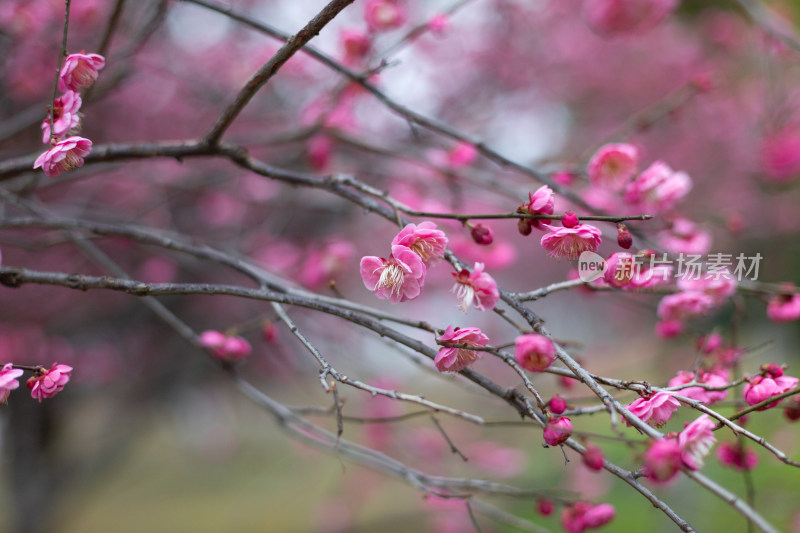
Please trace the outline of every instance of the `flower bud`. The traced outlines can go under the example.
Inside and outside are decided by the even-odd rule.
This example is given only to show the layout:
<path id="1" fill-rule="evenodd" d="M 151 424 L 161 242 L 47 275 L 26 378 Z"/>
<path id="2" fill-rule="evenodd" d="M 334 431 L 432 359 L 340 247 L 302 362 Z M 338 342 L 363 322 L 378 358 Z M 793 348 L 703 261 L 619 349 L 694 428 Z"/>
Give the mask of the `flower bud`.
<path id="1" fill-rule="evenodd" d="M 482 224 L 478 224 L 473 227 L 471 231 L 471 235 L 473 239 L 477 244 L 482 245 L 490 245 L 493 241 L 493 233 L 491 229 L 486 226 Z"/>
<path id="2" fill-rule="evenodd" d="M 594 471 L 599 471 L 603 469 L 604 463 L 604 457 L 602 451 L 598 447 L 591 444 L 587 444 L 583 457 L 583 462 L 588 468 Z"/>
<path id="3" fill-rule="evenodd" d="M 564 213 L 562 217 L 562 225 L 567 228 L 573 228 L 578 225 L 579 219 L 575 212 L 570 210 Z"/>
<path id="4" fill-rule="evenodd" d="M 630 249 L 633 243 L 632 235 L 630 233 L 625 224 L 620 223 L 617 224 L 618 230 L 618 236 L 617 238 L 619 246 L 624 249 Z"/>
<path id="5" fill-rule="evenodd" d="M 550 410 L 553 414 L 560 415 L 566 410 L 567 406 L 566 401 L 560 396 L 556 395 L 551 398 L 549 402 L 548 401 Z"/>
<path id="6" fill-rule="evenodd" d="M 531 219 L 524 218 L 518 220 L 518 227 L 519 233 L 525 236 L 530 235 L 532 231 L 532 226 Z"/>
<path id="7" fill-rule="evenodd" d="M 548 516 L 552 514 L 554 509 L 554 506 L 551 500 L 545 499 L 540 499 L 537 503 L 537 511 L 540 515 L 544 516 Z"/>
<path id="8" fill-rule="evenodd" d="M 548 420 L 547 424 L 543 432 L 543 437 L 546 443 L 551 446 L 556 446 L 565 442 L 570 436 L 572 432 L 572 425 L 570 419 L 567 417 L 555 417 Z"/>

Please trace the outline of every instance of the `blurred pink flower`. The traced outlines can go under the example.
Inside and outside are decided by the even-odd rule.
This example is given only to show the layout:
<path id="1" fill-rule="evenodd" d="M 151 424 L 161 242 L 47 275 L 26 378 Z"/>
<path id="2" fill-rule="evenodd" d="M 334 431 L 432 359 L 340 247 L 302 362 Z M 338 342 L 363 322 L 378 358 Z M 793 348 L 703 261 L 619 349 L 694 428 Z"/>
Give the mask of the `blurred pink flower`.
<path id="1" fill-rule="evenodd" d="M 682 333 L 684 328 L 683 322 L 680 320 L 663 320 L 656 323 L 655 329 L 655 333 L 659 338 L 664 339 L 674 338 Z"/>
<path id="2" fill-rule="evenodd" d="M 695 420 L 685 426 L 684 430 L 679 433 L 677 438 L 681 451 L 682 462 L 689 468 L 696 471 L 702 467 L 705 456 L 707 456 L 716 440 L 712 432 L 716 424 L 707 414 L 703 414 Z"/>
<path id="3" fill-rule="evenodd" d="M 32 398 L 38 399 L 41 404 L 42 399 L 51 398 L 61 391 L 70 380 L 73 368 L 66 365 L 54 363 L 50 369 L 44 371 L 44 373 L 33 376 L 27 380 L 27 386 L 31 391 Z"/>
<path id="4" fill-rule="evenodd" d="M 758 455 L 752 450 L 744 447 L 736 443 L 725 442 L 720 444 L 717 449 L 716 455 L 718 459 L 723 465 L 731 467 L 741 471 L 751 470 L 758 464 Z"/>
<path id="5" fill-rule="evenodd" d="M 433 16 L 428 22 L 428 27 L 431 32 L 435 35 L 444 35 L 450 27 L 450 21 L 448 15 L 440 13 Z"/>
<path id="6" fill-rule="evenodd" d="M 561 524 L 568 533 L 582 533 L 588 529 L 598 528 L 610 522 L 615 516 L 615 508 L 611 505 L 606 503 L 597 505 L 593 505 L 587 502 L 576 502 L 562 509 L 561 518 Z"/>
<path id="7" fill-rule="evenodd" d="M 746 403 L 751 406 L 759 403 L 769 398 L 784 393 L 798 386 L 798 378 L 789 376 L 782 376 L 774 377 L 759 375 L 752 378 L 744 387 L 742 396 Z M 764 410 L 772 408 L 778 405 L 782 400 L 777 400 L 757 410 Z"/>
<path id="8" fill-rule="evenodd" d="M 221 332 L 213 330 L 207 330 L 200 334 L 200 341 L 201 345 L 211 350 L 214 356 L 221 360 L 228 362 L 234 362 L 245 358 L 251 354 L 252 349 L 248 341 L 241 337 L 227 335 Z"/>
<path id="9" fill-rule="evenodd" d="M 478 153 L 477 149 L 473 144 L 463 141 L 461 141 L 452 149 L 447 153 L 447 159 L 450 167 L 457 169 L 471 165 L 478 158 Z"/>
<path id="10" fill-rule="evenodd" d="M 392 252 L 388 260 L 372 256 L 362 257 L 360 265 L 360 273 L 365 286 L 368 290 L 373 291 L 378 299 L 387 299 L 393 303 L 402 302 L 416 298 L 421 292 L 424 282 L 426 271 L 425 265 L 419 255 L 406 246 L 392 245 Z"/>
<path id="11" fill-rule="evenodd" d="M 683 371 L 679 371 L 677 376 L 671 379 L 668 384 L 669 388 L 687 384 L 694 381 L 712 387 L 724 387 L 728 385 L 728 379 L 727 372 L 722 369 L 712 370 L 707 372 L 702 370 L 698 371 L 697 378 L 694 373 Z M 689 387 L 676 391 L 677 394 L 702 402 L 708 405 L 724 400 L 728 394 L 728 390 L 713 391 L 700 387 Z"/>
<path id="12" fill-rule="evenodd" d="M 608 144 L 600 148 L 591 158 L 587 167 L 587 174 L 592 185 L 619 192 L 635 174 L 638 163 L 638 149 L 633 145 L 621 143 L 619 144 Z"/>
<path id="13" fill-rule="evenodd" d="M 79 111 L 82 104 L 82 100 L 77 92 L 71 91 L 67 91 L 54 101 L 53 106 L 53 135 L 59 139 L 69 131 L 78 126 L 80 120 Z M 51 133 L 49 115 L 42 123 L 41 128 L 43 133 L 42 142 L 45 144 L 50 144 Z"/>
<path id="14" fill-rule="evenodd" d="M 443 231 L 437 229 L 437 225 L 432 222 L 426 221 L 419 224 L 407 224 L 393 239 L 390 244 L 408 247 L 419 256 L 426 266 L 431 264 L 443 258 L 448 244 L 448 239 Z"/>
<path id="15" fill-rule="evenodd" d="M 556 350 L 551 340 L 542 335 L 536 334 L 525 334 L 518 336 L 515 340 L 515 361 L 524 369 L 533 372 L 542 372 L 548 368 L 554 361 L 556 357 Z"/>
<path id="16" fill-rule="evenodd" d="M 768 179 L 774 182 L 784 182 L 800 176 L 800 132 L 792 129 L 787 129 L 768 136 L 763 140 L 760 150 L 761 165 Z"/>
<path id="17" fill-rule="evenodd" d="M 701 292 L 711 297 L 714 305 L 718 306 L 723 303 L 736 292 L 737 284 L 736 279 L 727 268 L 724 268 L 714 273 L 709 272 L 704 275 L 696 277 L 688 276 L 682 276 L 677 279 L 677 287 L 683 291 L 690 292 L 692 291 Z"/>
<path id="18" fill-rule="evenodd" d="M 41 167 L 47 177 L 56 177 L 60 176 L 62 172 L 67 172 L 82 166 L 84 162 L 83 158 L 87 156 L 90 152 L 92 147 L 92 141 L 83 137 L 73 136 L 59 142 L 36 159 L 33 168 L 35 169 Z"/>
<path id="19" fill-rule="evenodd" d="M 667 483 L 675 478 L 683 463 L 681 448 L 676 439 L 670 438 L 666 438 L 653 441 L 653 442 L 645 453 L 643 459 L 643 469 L 647 478 L 657 484 L 662 484 Z"/>
<path id="20" fill-rule="evenodd" d="M 351 29 L 343 29 L 340 33 L 340 39 L 345 52 L 344 63 L 350 65 L 357 65 L 365 58 L 368 53 L 371 46 L 371 40 L 369 36 L 357 30 Z"/>
<path id="21" fill-rule="evenodd" d="M 628 34 L 643 31 L 651 28 L 676 7 L 678 0 L 587 0 L 584 4 L 584 14 L 587 24 L 597 33 L 603 35 Z"/>
<path id="22" fill-rule="evenodd" d="M 583 455 L 583 462 L 590 470 L 597 471 L 601 471 L 604 466 L 604 456 L 601 449 L 592 444 L 587 444 L 586 449 Z"/>
<path id="23" fill-rule="evenodd" d="M 371 31 L 386 31 L 400 27 L 405 23 L 406 15 L 401 6 L 394 0 L 368 0 L 365 5 L 365 19 Z"/>
<path id="24" fill-rule="evenodd" d="M 569 438 L 572 433 L 572 427 L 571 420 L 567 417 L 562 416 L 549 418 L 543 432 L 543 437 L 546 443 L 551 446 L 556 446 L 562 444 Z"/>
<path id="25" fill-rule="evenodd" d="M 548 186 L 544 185 L 539 188 L 533 193 L 529 193 L 529 202 L 525 207 L 527 214 L 537 214 L 552 215 L 554 212 L 554 193 Z M 540 225 L 545 223 L 538 219 L 524 219 L 531 226 L 540 229 Z"/>
<path id="26" fill-rule="evenodd" d="M 767 305 L 767 317 L 774 322 L 779 323 L 794 321 L 800 318 L 800 295 L 796 294 L 789 295 L 779 295 L 771 298 Z"/>
<path id="27" fill-rule="evenodd" d="M 611 286 L 617 288 L 621 288 L 629 284 L 634 276 L 638 267 L 632 254 L 625 252 L 618 252 L 613 254 L 606 259 L 606 267 L 603 274 L 603 279 Z"/>
<path id="28" fill-rule="evenodd" d="M 484 263 L 475 263 L 472 272 L 462 269 L 458 274 L 452 273 L 456 280 L 456 282 L 452 289 L 459 300 L 459 309 L 464 313 L 475 301 L 475 308 L 480 311 L 493 309 L 499 299 L 499 292 L 495 280 L 487 273 L 483 271 L 484 267 Z"/>
<path id="29" fill-rule="evenodd" d="M 643 421 L 654 427 L 661 427 L 669 420 L 681 404 L 673 397 L 673 393 L 662 391 L 646 398 L 639 398 L 626 407 L 634 415 Z M 625 424 L 630 425 L 627 419 Z"/>
<path id="30" fill-rule="evenodd" d="M 657 314 L 660 319 L 664 321 L 682 321 L 687 318 L 707 314 L 714 304 L 714 301 L 712 297 L 702 292 L 692 291 L 685 291 L 665 296 L 658 304 Z"/>
<path id="31" fill-rule="evenodd" d="M 692 181 L 686 172 L 675 172 L 665 163 L 657 160 L 625 188 L 624 197 L 625 202 L 642 208 L 652 213 L 657 213 L 671 209 L 688 194 L 692 187 Z"/>
<path id="32" fill-rule="evenodd" d="M 707 253 L 711 248 L 712 241 L 711 234 L 698 228 L 694 223 L 684 218 L 678 218 L 672 221 L 672 225 L 670 229 L 660 231 L 657 236 L 658 241 L 662 248 L 668 252 L 674 253 L 695 254 L 703 255 Z"/>
<path id="33" fill-rule="evenodd" d="M 491 228 L 479 223 L 474 226 L 471 230 L 471 234 L 473 241 L 477 244 L 487 246 L 493 243 L 494 237 Z"/>
<path id="34" fill-rule="evenodd" d="M 596 252 L 602 241 L 602 235 L 600 229 L 588 224 L 579 224 L 572 228 L 563 227 L 559 228 L 545 224 L 541 224 L 551 232 L 546 234 L 541 239 L 541 245 L 552 257 L 573 260 L 578 258 L 580 254 L 586 251 Z"/>
<path id="35" fill-rule="evenodd" d="M 299 274 L 300 281 L 307 287 L 314 288 L 332 280 L 341 273 L 355 255 L 356 251 L 355 246 L 349 241 L 342 239 L 337 239 L 316 246 L 304 261 Z"/>
<path id="36" fill-rule="evenodd" d="M 466 348 L 442 347 L 438 353 L 434 361 L 436 368 L 441 372 L 457 372 L 467 367 L 480 358 L 482 352 Z M 482 347 L 487 345 L 489 341 L 488 337 L 477 327 L 455 328 L 449 325 L 444 334 L 437 340 L 451 343 L 478 347 Z"/>
<path id="37" fill-rule="evenodd" d="M 0 402 L 6 403 L 11 391 L 16 389 L 20 386 L 17 380 L 24 372 L 20 369 L 16 369 L 12 368 L 12 363 L 7 363 L 0 370 Z"/>
<path id="38" fill-rule="evenodd" d="M 521 474 L 525 467 L 527 462 L 527 456 L 519 449 L 501 446 L 492 441 L 480 441 L 471 444 L 467 447 L 466 454 L 469 458 L 472 464 L 492 474 L 502 478 L 509 478 Z"/>
<path id="39" fill-rule="evenodd" d="M 59 77 L 59 91 L 66 92 L 67 90 L 78 91 L 83 88 L 88 88 L 95 82 L 98 76 L 98 71 L 104 68 L 105 64 L 105 59 L 102 55 L 95 54 L 78 53 L 69 55 L 64 61 Z"/>

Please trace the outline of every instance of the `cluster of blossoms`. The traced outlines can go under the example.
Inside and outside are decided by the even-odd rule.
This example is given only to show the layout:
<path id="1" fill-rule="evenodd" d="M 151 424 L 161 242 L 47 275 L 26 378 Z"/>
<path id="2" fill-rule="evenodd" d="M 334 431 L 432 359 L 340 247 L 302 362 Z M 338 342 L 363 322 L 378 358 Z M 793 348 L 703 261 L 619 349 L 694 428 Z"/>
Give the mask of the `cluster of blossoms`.
<path id="1" fill-rule="evenodd" d="M 677 434 L 669 434 L 665 438 L 654 441 L 643 456 L 643 469 L 646 476 L 655 483 L 666 483 L 674 479 L 680 469 L 684 467 L 694 470 L 698 470 L 702 467 L 705 456 L 710 452 L 711 448 L 716 440 L 712 433 L 716 425 L 713 420 L 704 414 L 685 426 L 684 430 Z"/>
<path id="2" fill-rule="evenodd" d="M 571 505 L 564 508 L 561 514 L 561 522 L 565 530 L 569 533 L 582 533 L 588 529 L 593 529 L 598 528 L 610 522 L 615 516 L 615 510 L 612 505 L 605 503 L 596 505 L 586 502 L 576 502 Z"/>
<path id="3" fill-rule="evenodd" d="M 742 392 L 742 397 L 748 405 L 756 405 L 770 398 L 787 392 L 798 386 L 798 377 L 785 376 L 783 368 L 775 364 L 762 365 L 762 373 L 754 377 L 749 379 Z M 778 405 L 782 399 L 770 403 L 757 410 L 764 410 L 772 408 Z"/>
<path id="4" fill-rule="evenodd" d="M 215 357 L 223 361 L 230 363 L 241 360 L 247 357 L 251 354 L 252 350 L 250 343 L 245 339 L 239 336 L 225 334 L 215 330 L 208 330 L 201 333 L 199 340 L 201 345 L 210 350 Z"/>
<path id="5" fill-rule="evenodd" d="M 423 287 L 428 266 L 444 257 L 448 240 L 444 233 L 431 222 L 423 222 L 419 224 L 408 224 L 391 240 L 391 253 L 388 259 L 372 256 L 362 257 L 360 264 L 360 273 L 365 287 L 381 299 L 386 299 L 393 303 L 397 303 L 413 299 L 419 296 Z"/>
<path id="6" fill-rule="evenodd" d="M 39 367 L 35 369 L 35 373 L 27 380 L 26 384 L 31 393 L 31 397 L 40 402 L 44 399 L 51 398 L 64 389 L 64 387 L 70 380 L 73 368 L 63 364 L 54 363 L 50 369 Z M 6 363 L 0 370 L 0 402 L 6 403 L 11 392 L 19 387 L 18 379 L 24 373 L 22 369 L 16 368 L 10 363 Z"/>
<path id="7" fill-rule="evenodd" d="M 91 151 L 93 141 L 73 134 L 80 128 L 80 110 L 82 103 L 79 91 L 92 85 L 96 80 L 99 72 L 105 65 L 105 59 L 97 54 L 82 53 L 68 55 L 59 73 L 58 86 L 63 95 L 53 101 L 52 116 L 52 132 L 49 117 L 42 122 L 43 143 L 52 145 L 50 149 L 43 153 L 36 159 L 33 169 L 41 167 L 47 177 L 56 177 L 83 165 L 83 160 Z"/>
<path id="8" fill-rule="evenodd" d="M 696 278 L 687 275 L 678 279 L 677 284 L 680 292 L 666 296 L 659 302 L 657 313 L 659 320 L 656 326 L 656 333 L 662 337 L 672 337 L 681 333 L 684 328 L 684 324 L 687 319 L 707 314 L 711 309 L 721 306 L 736 291 L 737 285 L 736 278 L 726 269 L 715 273 Z"/>

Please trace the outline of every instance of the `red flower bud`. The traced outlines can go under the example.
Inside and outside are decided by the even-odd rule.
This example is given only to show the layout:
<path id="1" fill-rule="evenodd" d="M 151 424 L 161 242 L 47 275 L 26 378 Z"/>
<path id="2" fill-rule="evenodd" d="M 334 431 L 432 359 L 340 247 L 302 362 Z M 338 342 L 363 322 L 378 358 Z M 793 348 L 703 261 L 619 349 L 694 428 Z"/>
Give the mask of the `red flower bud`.
<path id="1" fill-rule="evenodd" d="M 478 224 L 473 227 L 471 231 L 471 235 L 473 239 L 477 244 L 482 245 L 490 245 L 493 241 L 493 233 L 491 229 L 487 227 L 482 224 Z"/>
<path id="2" fill-rule="evenodd" d="M 618 236 L 617 238 L 619 246 L 624 249 L 630 249 L 633 243 L 632 235 L 630 233 L 625 224 L 620 223 L 617 225 L 618 229 Z"/>
<path id="3" fill-rule="evenodd" d="M 559 415 L 565 411 L 567 407 L 566 401 L 562 398 L 557 395 L 550 399 L 549 404 L 550 411 L 554 414 Z"/>
<path id="4" fill-rule="evenodd" d="M 524 218 L 518 220 L 518 227 L 519 233 L 525 236 L 529 235 L 532 231 L 532 226 L 531 219 Z"/>
<path id="5" fill-rule="evenodd" d="M 573 228 L 578 225 L 579 221 L 578 217 L 574 211 L 566 211 L 562 217 L 562 225 L 567 228 Z"/>

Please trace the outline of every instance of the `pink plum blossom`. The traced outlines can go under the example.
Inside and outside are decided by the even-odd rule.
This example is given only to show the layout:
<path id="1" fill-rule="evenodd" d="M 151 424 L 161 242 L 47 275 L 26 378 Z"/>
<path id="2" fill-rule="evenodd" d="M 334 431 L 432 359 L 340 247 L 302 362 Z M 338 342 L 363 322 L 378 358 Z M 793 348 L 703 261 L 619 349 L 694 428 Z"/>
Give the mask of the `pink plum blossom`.
<path id="1" fill-rule="evenodd" d="M 386 31 L 400 27 L 405 23 L 406 15 L 401 6 L 394 0 L 368 0 L 365 5 L 365 19 L 370 30 L 375 31 Z"/>
<path id="2" fill-rule="evenodd" d="M 765 137 L 761 145 L 760 152 L 761 165 L 768 180 L 775 182 L 784 182 L 800 176 L 800 132 L 794 129 L 786 129 Z"/>
<path id="3" fill-rule="evenodd" d="M 591 503 L 579 501 L 568 506 L 563 509 L 560 517 L 562 525 L 568 533 L 582 533 L 589 529 L 598 528 L 610 522 L 615 516 L 615 509 L 612 505 L 604 503 L 597 505 L 592 505 Z"/>
<path id="4" fill-rule="evenodd" d="M 420 293 L 424 283 L 426 268 L 420 256 L 408 247 L 399 245 L 392 245 L 392 254 L 387 259 L 370 256 L 362 257 L 360 265 L 360 271 L 362 279 L 366 288 L 374 292 L 379 299 L 387 299 L 393 303 L 402 302 L 416 298 Z"/>
<path id="5" fill-rule="evenodd" d="M 61 391 L 70 380 L 73 368 L 63 364 L 54 363 L 51 368 L 28 379 L 27 386 L 31 391 L 32 398 L 38 399 L 41 404 L 42 399 L 51 398 Z"/>
<path id="6" fill-rule="evenodd" d="M 567 409 L 567 404 L 565 400 L 560 396 L 556 395 L 551 398 L 548 403 L 551 412 L 557 415 L 561 414 Z"/>
<path id="7" fill-rule="evenodd" d="M 705 293 L 696 291 L 686 291 L 665 296 L 658 304 L 657 314 L 660 319 L 666 321 L 674 320 L 677 321 L 682 321 L 687 318 L 703 315 L 709 312 L 714 304 L 713 298 Z"/>
<path id="8" fill-rule="evenodd" d="M 77 127 L 80 121 L 79 111 L 82 104 L 82 100 L 79 94 L 73 91 L 67 91 L 54 101 L 52 113 L 53 115 L 53 136 L 60 138 L 64 136 L 67 132 Z M 50 127 L 50 119 L 49 117 L 42 121 L 41 129 L 43 133 L 42 142 L 49 145 L 51 136 Z"/>
<path id="9" fill-rule="evenodd" d="M 611 287 L 622 288 L 630 283 L 639 267 L 636 262 L 635 258 L 632 254 L 625 252 L 619 252 L 613 254 L 606 259 L 606 267 L 603 274 L 603 278 Z"/>
<path id="10" fill-rule="evenodd" d="M 369 52 L 371 45 L 371 38 L 358 30 L 350 29 L 343 29 L 340 33 L 340 40 L 345 52 L 344 62 L 349 65 L 357 65 L 364 59 Z"/>
<path id="11" fill-rule="evenodd" d="M 436 368 L 441 372 L 457 372 L 467 367 L 477 360 L 481 356 L 481 352 L 467 348 L 447 347 L 442 347 L 438 353 L 434 361 Z M 445 342 L 476 347 L 482 347 L 487 345 L 489 341 L 488 337 L 477 327 L 455 328 L 449 325 L 444 334 L 437 340 Z"/>
<path id="12" fill-rule="evenodd" d="M 533 193 L 529 193 L 529 203 L 519 209 L 529 214 L 535 214 L 552 215 L 554 212 L 554 193 L 548 186 L 544 185 L 539 188 Z M 526 223 L 529 227 L 533 227 L 539 229 L 543 223 L 538 219 L 525 219 L 520 221 Z"/>
<path id="13" fill-rule="evenodd" d="M 11 391 L 17 389 L 19 386 L 18 378 L 23 375 L 23 370 L 13 368 L 11 363 L 7 363 L 0 370 L 0 402 L 6 403 Z"/>
<path id="14" fill-rule="evenodd" d="M 638 163 L 638 148 L 629 144 L 621 143 L 619 144 L 608 144 L 600 148 L 591 158 L 588 164 L 587 173 L 590 181 L 593 186 L 605 188 L 614 191 L 620 191 L 635 174 Z"/>
<path id="15" fill-rule="evenodd" d="M 686 173 L 673 171 L 667 164 L 661 161 L 656 161 L 625 188 L 624 197 L 625 202 L 642 208 L 653 213 L 659 213 L 673 208 L 677 202 L 684 198 L 692 188 L 692 181 Z"/>
<path id="16" fill-rule="evenodd" d="M 559 228 L 545 224 L 541 224 L 550 231 L 541 238 L 541 245 L 552 257 L 573 260 L 578 258 L 583 252 L 587 251 L 596 252 L 602 241 L 602 235 L 600 229 L 588 224 L 579 224 L 572 228 L 563 227 Z"/>
<path id="17" fill-rule="evenodd" d="M 680 320 L 660 320 L 655 327 L 655 332 L 658 337 L 664 339 L 674 338 L 682 333 L 684 328 L 683 322 Z"/>
<path id="18" fill-rule="evenodd" d="M 69 55 L 64 61 L 59 77 L 59 91 L 66 92 L 67 90 L 76 91 L 90 87 L 96 80 L 98 76 L 98 71 L 104 68 L 105 64 L 105 59 L 102 55 L 95 54 L 78 53 Z"/>
<path id="19" fill-rule="evenodd" d="M 736 292 L 737 282 L 735 278 L 726 267 L 716 272 L 709 272 L 703 275 L 697 277 L 689 276 L 682 276 L 677 279 L 677 285 L 680 290 L 689 292 L 694 291 L 701 292 L 711 297 L 714 305 L 718 306 L 723 303 Z"/>
<path id="20" fill-rule="evenodd" d="M 669 229 L 660 231 L 657 235 L 658 241 L 662 248 L 668 252 L 701 255 L 706 254 L 711 249 L 712 239 L 711 234 L 700 229 L 697 225 L 685 218 L 676 218 Z"/>
<path id="21" fill-rule="evenodd" d="M 592 444 L 587 444 L 583 457 L 583 462 L 590 470 L 599 471 L 603 469 L 604 465 L 604 457 L 601 449 Z"/>
<path id="22" fill-rule="evenodd" d="M 758 464 L 758 455 L 752 450 L 735 443 L 726 442 L 720 444 L 717 449 L 716 455 L 721 464 L 743 471 L 751 470 Z"/>
<path id="23" fill-rule="evenodd" d="M 521 474 L 525 467 L 527 462 L 527 455 L 519 449 L 501 446 L 492 441 L 480 441 L 470 444 L 466 451 L 467 456 L 470 458 L 470 463 L 496 476 L 503 478 L 509 478 Z"/>
<path id="24" fill-rule="evenodd" d="M 665 16 L 677 6 L 677 0 L 587 0 L 584 4 L 584 14 L 587 24 L 597 33 L 603 35 L 632 34 L 652 28 Z"/>
<path id="25" fill-rule="evenodd" d="M 626 407 L 630 412 L 641 420 L 655 427 L 661 427 L 668 421 L 677 410 L 680 405 L 677 399 L 673 398 L 673 393 L 662 391 L 646 398 L 639 398 Z M 630 425 L 627 419 L 626 424 Z"/>
<path id="26" fill-rule="evenodd" d="M 435 35 L 444 35 L 450 27 L 451 23 L 449 17 L 443 13 L 439 13 L 430 18 L 428 22 L 428 27 L 431 32 Z"/>
<path id="27" fill-rule="evenodd" d="M 448 164 L 453 168 L 458 169 L 471 165 L 478 158 L 478 152 L 476 147 L 471 143 L 461 141 L 453 149 L 448 152 L 447 159 Z"/>
<path id="28" fill-rule="evenodd" d="M 426 221 L 419 224 L 408 224 L 395 236 L 391 242 L 392 246 L 398 245 L 406 247 L 410 249 L 418 255 L 426 266 L 427 266 L 443 258 L 448 244 L 448 239 L 443 231 L 437 229 L 437 225 L 432 222 Z"/>
<path id="29" fill-rule="evenodd" d="M 718 369 L 713 371 L 707 371 L 699 370 L 697 374 L 691 372 L 679 371 L 677 376 L 671 379 L 668 383 L 669 387 L 675 387 L 695 382 L 714 388 L 724 387 L 728 385 L 728 373 L 723 369 Z M 702 402 L 708 405 L 724 400 L 728 394 L 727 390 L 712 391 L 701 387 L 688 387 L 676 391 L 677 394 Z"/>
<path id="30" fill-rule="evenodd" d="M 46 176 L 51 177 L 56 177 L 60 176 L 62 172 L 67 172 L 82 166 L 84 162 L 84 158 L 90 153 L 92 146 L 92 141 L 83 137 L 73 136 L 61 141 L 39 156 L 35 161 L 33 168 L 42 168 Z"/>
<path id="31" fill-rule="evenodd" d="M 336 239 L 319 245 L 314 248 L 303 263 L 300 269 L 299 276 L 300 281 L 308 287 L 315 288 L 335 278 L 344 268 L 355 254 L 355 247 L 349 241 Z"/>
<path id="32" fill-rule="evenodd" d="M 476 310 L 489 310 L 493 309 L 499 299 L 499 292 L 495 280 L 487 273 L 483 271 L 484 267 L 484 263 L 475 263 L 472 272 L 462 269 L 458 274 L 452 273 L 456 280 L 456 282 L 452 289 L 456 294 L 459 301 L 459 308 L 462 312 L 466 312 L 474 301 Z"/>
<path id="33" fill-rule="evenodd" d="M 251 354 L 252 349 L 248 341 L 242 337 L 227 335 L 221 332 L 213 330 L 207 330 L 200 334 L 200 344 L 205 347 L 211 350 L 214 356 L 221 360 L 228 362 L 234 362 L 245 358 Z"/>
<path id="34" fill-rule="evenodd" d="M 684 430 L 679 433 L 677 439 L 679 445 L 681 449 L 681 457 L 684 464 L 689 468 L 693 470 L 697 470 L 701 468 L 704 460 L 716 440 L 712 432 L 716 424 L 707 414 L 703 414 L 695 420 L 685 426 Z"/>
<path id="35" fill-rule="evenodd" d="M 549 418 L 543 432 L 543 437 L 546 443 L 551 446 L 556 446 L 562 444 L 569 438 L 572 433 L 572 425 L 570 419 L 567 417 L 562 416 Z"/>
<path id="36" fill-rule="evenodd" d="M 784 295 L 779 295 L 771 298 L 767 305 L 767 315 L 770 320 L 777 323 L 781 323 L 794 321 L 800 319 L 800 295 L 796 294 L 788 294 Z"/>
<path id="37" fill-rule="evenodd" d="M 675 478 L 683 463 L 682 452 L 681 447 L 676 439 L 670 438 L 666 438 L 653 441 L 653 442 L 645 453 L 643 460 L 643 470 L 648 479 L 657 484 L 665 484 Z"/>
<path id="38" fill-rule="evenodd" d="M 789 391 L 798 386 L 798 378 L 789 376 L 779 376 L 775 377 L 759 375 L 750 379 L 743 389 L 743 398 L 748 405 L 755 405 L 769 398 Z M 758 409 L 765 410 L 776 406 L 783 400 L 778 400 Z"/>
<path id="39" fill-rule="evenodd" d="M 542 335 L 536 334 L 526 334 L 518 336 L 515 340 L 515 361 L 524 369 L 533 372 L 542 372 L 548 368 L 554 361 L 556 357 L 556 350 L 552 341 L 548 338 Z"/>

